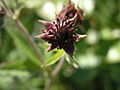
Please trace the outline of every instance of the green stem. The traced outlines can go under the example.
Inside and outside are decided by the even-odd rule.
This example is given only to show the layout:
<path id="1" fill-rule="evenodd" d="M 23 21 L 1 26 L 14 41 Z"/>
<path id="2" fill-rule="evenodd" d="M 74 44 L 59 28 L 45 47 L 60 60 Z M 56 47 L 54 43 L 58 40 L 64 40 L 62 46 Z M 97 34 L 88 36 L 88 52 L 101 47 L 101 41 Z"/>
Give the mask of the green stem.
<path id="1" fill-rule="evenodd" d="M 36 45 L 34 41 L 30 35 L 28 31 L 20 21 L 18 18 L 13 18 L 14 16 L 13 12 L 11 10 L 8 6 L 6 2 L 4 1 L 6 0 L 1 0 L 2 3 L 6 12 L 10 19 L 12 19 L 15 23 L 18 28 L 21 32 L 22 34 L 28 42 L 32 47 L 34 51 L 39 58 L 39 60 L 43 63 L 44 62 L 42 54 L 40 50 L 37 45 Z"/>
<path id="2" fill-rule="evenodd" d="M 65 56 L 63 56 L 55 68 L 51 73 L 51 76 L 48 77 L 46 81 L 45 89 L 43 90 L 51 90 L 52 84 L 53 84 L 56 77 L 56 76 L 61 69 L 63 64 L 64 64 L 65 58 Z"/>

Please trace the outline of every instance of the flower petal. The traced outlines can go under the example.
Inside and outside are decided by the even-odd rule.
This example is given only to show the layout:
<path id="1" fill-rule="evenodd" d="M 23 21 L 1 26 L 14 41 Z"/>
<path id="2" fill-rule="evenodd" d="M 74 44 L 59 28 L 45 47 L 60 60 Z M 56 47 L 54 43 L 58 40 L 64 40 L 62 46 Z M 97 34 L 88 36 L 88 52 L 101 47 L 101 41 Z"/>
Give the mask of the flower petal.
<path id="1" fill-rule="evenodd" d="M 40 38 L 47 41 L 50 39 L 53 39 L 54 37 L 54 35 L 47 35 L 46 33 L 42 33 L 44 34 L 41 34 L 37 36 L 34 37 Z"/>
<path id="2" fill-rule="evenodd" d="M 56 28 L 55 27 L 55 25 L 51 22 L 44 21 L 42 20 L 38 20 L 38 22 L 39 22 L 45 25 L 45 26 L 47 30 L 52 29 Z"/>
<path id="3" fill-rule="evenodd" d="M 82 38 L 84 38 L 88 35 L 78 35 L 76 42 L 80 40 Z"/>
<path id="4" fill-rule="evenodd" d="M 78 18 L 77 16 L 77 21 L 78 23 L 82 23 L 84 19 L 83 14 L 83 10 L 79 8 L 79 10 L 77 10 L 77 14 Z"/>

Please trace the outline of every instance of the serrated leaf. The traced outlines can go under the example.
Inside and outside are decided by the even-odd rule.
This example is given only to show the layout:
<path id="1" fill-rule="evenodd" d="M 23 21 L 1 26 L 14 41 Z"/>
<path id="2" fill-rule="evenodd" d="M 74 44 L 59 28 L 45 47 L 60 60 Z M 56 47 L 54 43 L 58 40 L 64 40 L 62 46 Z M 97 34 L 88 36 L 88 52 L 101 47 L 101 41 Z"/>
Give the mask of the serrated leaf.
<path id="1" fill-rule="evenodd" d="M 64 55 L 65 55 L 65 54 L 64 50 L 57 50 L 56 54 L 55 54 L 46 61 L 45 64 L 42 65 L 42 67 L 47 66 L 49 66 L 55 63 Z"/>

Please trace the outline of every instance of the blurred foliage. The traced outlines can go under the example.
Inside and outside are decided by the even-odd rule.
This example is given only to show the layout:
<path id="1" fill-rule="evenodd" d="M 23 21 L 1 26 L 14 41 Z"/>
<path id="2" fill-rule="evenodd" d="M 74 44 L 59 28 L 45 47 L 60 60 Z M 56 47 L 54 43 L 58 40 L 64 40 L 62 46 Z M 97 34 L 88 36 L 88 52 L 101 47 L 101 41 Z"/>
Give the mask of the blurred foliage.
<path id="1" fill-rule="evenodd" d="M 120 0 L 73 0 L 74 3 L 80 7 L 85 11 L 85 20 L 81 26 L 77 26 L 79 34 L 88 34 L 87 38 L 79 41 L 76 45 L 77 48 L 75 52 L 75 56 L 79 63 L 80 63 L 81 69 L 76 69 L 71 65 L 69 63 L 65 62 L 55 81 L 54 85 L 52 86 L 52 90 L 120 90 L 120 33 Z M 40 63 L 38 58 L 35 54 L 31 46 L 27 42 L 26 40 L 19 31 L 15 24 L 5 16 L 6 17 L 0 17 L 0 90 L 44 90 L 45 79 L 44 72 L 40 67 L 41 63 Z M 19 18 L 28 30 L 31 35 L 35 41 L 39 46 L 46 61 L 46 63 L 42 66 L 48 66 L 52 64 L 51 68 L 54 68 L 60 58 L 64 53 L 63 51 L 57 51 L 55 50 L 47 53 L 46 50 L 50 46 L 41 40 L 35 40 L 34 36 L 39 34 L 44 29 L 43 25 L 38 23 L 37 20 L 44 19 L 49 21 L 54 20 L 55 14 L 61 11 L 62 5 L 67 4 L 68 0 L 7 0 L 7 2 L 14 13 L 19 15 Z"/>

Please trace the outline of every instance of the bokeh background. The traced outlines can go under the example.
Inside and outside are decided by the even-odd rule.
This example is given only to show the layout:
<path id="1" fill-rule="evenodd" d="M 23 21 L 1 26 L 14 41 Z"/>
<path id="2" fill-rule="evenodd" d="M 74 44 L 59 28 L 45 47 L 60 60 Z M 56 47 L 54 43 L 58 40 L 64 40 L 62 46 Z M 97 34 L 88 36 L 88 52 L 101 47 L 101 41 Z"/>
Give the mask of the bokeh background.
<path id="1" fill-rule="evenodd" d="M 53 85 L 52 90 L 120 90 L 120 0 L 72 0 L 75 4 L 76 8 L 78 6 L 84 10 L 84 15 L 85 19 L 82 25 L 77 26 L 79 34 L 85 34 L 88 36 L 84 39 L 83 39 L 76 43 L 77 48 L 75 52 L 75 57 L 79 62 L 82 68 L 78 69 L 74 68 L 73 66 L 66 61 L 62 67 L 60 72 L 58 74 L 54 84 Z M 0 90 L 44 90 L 45 77 L 42 69 L 37 65 L 33 62 L 37 59 L 30 45 L 26 41 L 25 39 L 19 31 L 15 24 L 8 18 L 5 16 L 0 18 Z M 49 46 L 48 44 L 41 40 L 35 39 L 34 36 L 40 34 L 42 29 L 44 29 L 43 25 L 37 22 L 39 19 L 51 21 L 55 19 L 55 15 L 61 11 L 62 6 L 68 3 L 68 0 L 6 0 L 13 12 L 19 14 L 19 18 L 28 30 L 30 34 L 33 38 L 41 50 L 43 55 L 45 59 L 47 59 L 54 55 L 54 51 L 47 53 L 46 50 Z M 57 62 L 49 67 L 54 68 Z M 2 5 L 1 3 L 0 1 L 0 5 Z"/>

